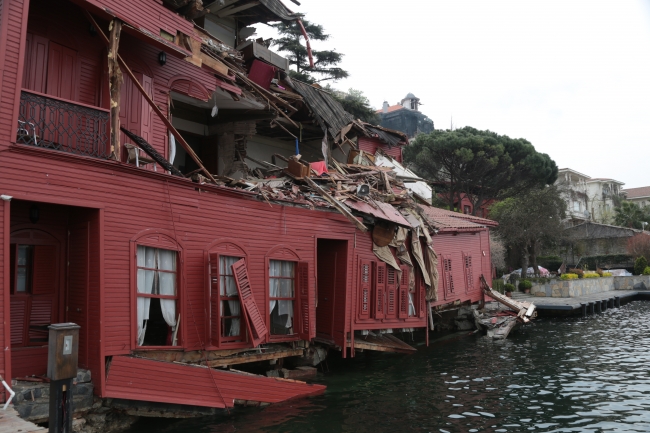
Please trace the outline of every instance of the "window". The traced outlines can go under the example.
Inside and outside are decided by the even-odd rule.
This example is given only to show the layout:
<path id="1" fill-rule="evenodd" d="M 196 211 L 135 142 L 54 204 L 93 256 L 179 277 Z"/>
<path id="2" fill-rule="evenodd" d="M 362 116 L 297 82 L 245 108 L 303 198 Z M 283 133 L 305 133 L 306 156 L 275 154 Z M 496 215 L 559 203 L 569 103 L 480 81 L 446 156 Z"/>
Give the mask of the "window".
<path id="1" fill-rule="evenodd" d="M 581 205 L 580 207 L 580 202 L 576 201 L 574 201 L 573 206 L 573 210 L 577 212 L 580 211 Z"/>
<path id="2" fill-rule="evenodd" d="M 31 293 L 31 285 L 33 270 L 32 272 L 33 264 L 33 253 L 34 245 L 17 245 L 16 253 L 15 284 L 13 288 L 16 294 L 21 293 L 26 294 Z"/>
<path id="3" fill-rule="evenodd" d="M 463 209 L 464 214 L 471 214 L 471 207 L 468 205 L 464 205 L 464 211 Z"/>
<path id="4" fill-rule="evenodd" d="M 178 295 L 177 290 L 177 252 L 175 251 L 139 245 L 137 249 L 137 346 L 176 346 L 178 342 L 178 332 L 180 317 L 177 312 Z"/>
<path id="5" fill-rule="evenodd" d="M 295 263 L 289 261 L 269 260 L 269 295 L 270 303 L 269 307 L 270 315 L 270 331 L 271 335 L 289 335 L 294 333 L 294 326 L 293 322 L 295 297 Z"/>
<path id="6" fill-rule="evenodd" d="M 245 331 L 242 327 L 241 314 L 241 306 L 235 281 L 232 270 L 232 265 L 242 258 L 222 255 L 219 258 L 219 296 L 220 338 L 222 342 L 229 342 L 242 341 L 245 337 Z"/>

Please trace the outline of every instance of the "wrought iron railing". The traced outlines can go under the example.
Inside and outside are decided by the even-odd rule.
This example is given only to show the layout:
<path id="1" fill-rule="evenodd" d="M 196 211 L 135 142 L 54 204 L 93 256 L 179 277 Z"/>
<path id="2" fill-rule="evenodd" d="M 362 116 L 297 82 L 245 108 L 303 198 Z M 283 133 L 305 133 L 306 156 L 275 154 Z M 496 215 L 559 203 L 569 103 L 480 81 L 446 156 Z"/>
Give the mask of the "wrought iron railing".
<path id="1" fill-rule="evenodd" d="M 17 142 L 44 148 L 52 149 L 75 154 L 100 158 L 108 158 L 110 154 L 109 143 L 110 119 L 109 110 L 89 106 L 66 101 L 34 92 L 22 90 L 21 94 L 17 136 Z"/>

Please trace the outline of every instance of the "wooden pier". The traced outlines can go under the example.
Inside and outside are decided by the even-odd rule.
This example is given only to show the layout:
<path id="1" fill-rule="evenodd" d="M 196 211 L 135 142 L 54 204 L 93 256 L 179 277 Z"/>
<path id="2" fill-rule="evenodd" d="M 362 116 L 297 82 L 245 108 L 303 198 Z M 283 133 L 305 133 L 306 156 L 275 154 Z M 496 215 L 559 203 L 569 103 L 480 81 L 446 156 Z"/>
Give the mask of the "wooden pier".
<path id="1" fill-rule="evenodd" d="M 639 299 L 650 299 L 650 291 L 636 290 L 614 290 L 575 297 L 540 297 L 528 294 L 518 293 L 513 293 L 513 299 L 520 301 L 529 301 L 534 303 L 540 315 L 556 315 L 577 314 L 588 315 L 605 311 L 610 308 L 616 308 L 623 304 Z"/>
<path id="2" fill-rule="evenodd" d="M 0 409 L 0 433 L 18 433 L 47 432 L 47 429 L 38 426 L 19 417 L 17 412 L 11 405 L 5 410 Z"/>

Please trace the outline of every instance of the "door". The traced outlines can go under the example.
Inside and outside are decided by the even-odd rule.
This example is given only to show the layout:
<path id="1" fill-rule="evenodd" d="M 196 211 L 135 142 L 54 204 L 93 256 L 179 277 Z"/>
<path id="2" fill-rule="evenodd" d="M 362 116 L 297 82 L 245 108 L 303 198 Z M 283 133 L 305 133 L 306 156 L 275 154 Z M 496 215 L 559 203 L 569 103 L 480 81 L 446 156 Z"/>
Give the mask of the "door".
<path id="1" fill-rule="evenodd" d="M 141 137 L 146 141 L 151 144 L 152 140 L 152 108 L 129 76 L 123 75 L 124 80 L 121 88 L 120 101 L 120 125 L 137 135 Z M 153 98 L 152 85 L 153 87 L 152 78 L 138 72 L 133 73 L 148 94 Z M 132 143 L 132 141 L 122 133 L 120 133 L 120 141 L 122 144 L 127 143 Z M 126 159 L 126 153 L 124 153 L 122 161 Z"/>
<path id="2" fill-rule="evenodd" d="M 78 360 L 79 366 L 87 369 L 88 353 L 88 346 L 87 342 L 88 328 L 88 292 L 90 275 L 89 262 L 89 253 L 90 223 L 86 221 L 71 221 L 68 238 L 68 258 L 67 263 L 68 279 L 66 299 L 66 321 L 74 323 L 80 326 L 79 335 Z"/>
<path id="3" fill-rule="evenodd" d="M 78 91 L 78 69 L 77 52 L 56 43 L 50 41 L 49 48 L 46 87 L 46 94 L 70 101 L 77 101 Z M 57 148 L 63 148 L 67 150 L 77 148 L 78 139 L 73 126 L 74 115 L 67 113 L 65 109 L 48 103 L 41 128 L 43 140 L 58 144 Z"/>
<path id="4" fill-rule="evenodd" d="M 318 239 L 317 244 L 317 297 L 316 320 L 316 332 L 318 336 L 332 340 L 340 344 L 344 341 L 347 280 L 347 253 L 348 245 L 346 240 Z"/>

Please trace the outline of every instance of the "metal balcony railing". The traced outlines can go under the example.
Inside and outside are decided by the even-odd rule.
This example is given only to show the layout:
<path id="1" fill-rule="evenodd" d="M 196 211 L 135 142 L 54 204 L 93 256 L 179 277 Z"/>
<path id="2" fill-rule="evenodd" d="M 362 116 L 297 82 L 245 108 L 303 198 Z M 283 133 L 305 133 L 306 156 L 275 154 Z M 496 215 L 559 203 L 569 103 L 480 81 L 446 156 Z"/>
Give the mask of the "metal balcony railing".
<path id="1" fill-rule="evenodd" d="M 34 146 L 62 151 L 79 155 L 101 158 L 108 158 L 110 154 L 109 144 L 110 124 L 110 114 L 109 110 L 72 102 L 22 89 L 21 94 L 17 135 L 17 142 Z"/>

